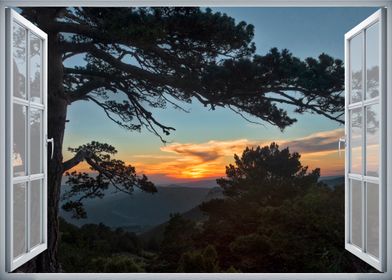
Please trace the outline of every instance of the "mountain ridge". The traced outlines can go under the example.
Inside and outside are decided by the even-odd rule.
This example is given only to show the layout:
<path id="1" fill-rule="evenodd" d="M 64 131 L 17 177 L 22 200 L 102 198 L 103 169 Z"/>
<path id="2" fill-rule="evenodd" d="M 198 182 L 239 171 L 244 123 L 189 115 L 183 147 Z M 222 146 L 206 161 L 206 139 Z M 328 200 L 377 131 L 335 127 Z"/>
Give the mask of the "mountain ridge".
<path id="1" fill-rule="evenodd" d="M 167 186 L 157 186 L 158 192 L 153 194 L 147 193 L 137 190 L 131 195 L 119 192 L 115 193 L 109 190 L 104 198 L 100 199 L 86 200 L 84 204 L 87 214 L 87 219 L 72 219 L 71 214 L 61 209 L 60 214 L 66 221 L 78 226 L 91 223 L 97 224 L 102 223 L 110 227 L 121 227 L 133 229 L 138 233 L 167 221 L 172 213 L 183 213 L 193 208 L 201 203 L 212 189 L 217 188 L 216 182 L 209 188 L 207 184 L 213 182 L 205 180 L 201 182 L 191 182 L 186 186 L 184 182 L 182 185 L 174 184 Z M 198 185 L 204 187 L 194 187 Z"/>

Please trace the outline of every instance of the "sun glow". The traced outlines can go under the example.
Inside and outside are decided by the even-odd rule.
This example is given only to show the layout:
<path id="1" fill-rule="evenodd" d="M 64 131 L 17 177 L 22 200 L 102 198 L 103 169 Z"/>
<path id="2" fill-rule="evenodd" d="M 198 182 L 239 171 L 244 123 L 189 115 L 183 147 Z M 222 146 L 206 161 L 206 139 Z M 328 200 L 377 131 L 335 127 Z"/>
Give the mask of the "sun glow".
<path id="1" fill-rule="evenodd" d="M 121 159 L 125 158 L 127 164 L 134 166 L 139 174 L 145 174 L 150 177 L 155 178 L 165 178 L 172 181 L 181 180 L 206 179 L 214 179 L 225 176 L 225 167 L 234 162 L 233 156 L 236 154 L 241 155 L 243 150 L 247 147 L 252 147 L 269 145 L 273 141 L 269 140 L 263 140 L 236 139 L 223 141 L 213 140 L 202 143 L 173 143 L 160 147 L 159 151 L 151 151 L 155 154 L 143 154 L 117 155 Z M 291 140 L 282 140 L 274 141 L 279 144 L 281 148 L 289 147 L 291 152 L 299 152 L 301 155 L 301 161 L 303 165 L 308 165 L 310 170 L 317 168 L 321 168 L 321 175 L 323 176 L 343 174 L 344 166 L 344 156 L 339 157 L 336 147 L 336 141 L 343 133 L 342 129 L 328 131 L 315 133 L 305 137 Z M 92 172 L 84 161 L 73 170 L 84 172 Z"/>

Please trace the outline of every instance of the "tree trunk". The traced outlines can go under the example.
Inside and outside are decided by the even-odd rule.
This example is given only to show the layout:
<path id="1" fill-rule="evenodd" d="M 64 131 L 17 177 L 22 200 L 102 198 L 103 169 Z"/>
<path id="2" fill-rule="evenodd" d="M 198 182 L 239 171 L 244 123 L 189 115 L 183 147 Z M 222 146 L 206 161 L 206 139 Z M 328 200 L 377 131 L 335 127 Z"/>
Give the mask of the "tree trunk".
<path id="1" fill-rule="evenodd" d="M 48 44 L 48 105 L 48 138 L 54 138 L 54 150 L 53 159 L 50 159 L 50 153 L 48 152 L 48 226 L 48 249 L 40 258 L 37 269 L 42 272 L 58 272 L 60 268 L 57 255 L 59 239 L 59 207 L 61 183 L 63 172 L 62 164 L 63 160 L 62 150 L 68 103 L 65 98 L 63 86 L 63 72 L 62 55 L 58 45 L 57 34 L 48 34 L 49 41 Z"/>
<path id="2" fill-rule="evenodd" d="M 48 144 L 48 170 L 47 219 L 47 237 L 48 249 L 38 256 L 20 268 L 18 271 L 29 272 L 61 272 L 61 267 L 58 260 L 59 230 L 59 209 L 61 182 L 63 171 L 62 165 L 63 161 L 62 149 L 66 119 L 68 102 L 65 97 L 63 85 L 64 74 L 61 51 L 59 47 L 59 36 L 56 31 L 52 31 L 46 25 L 51 22 L 49 18 L 45 18 L 45 13 L 41 13 L 42 17 L 38 19 L 39 27 L 48 33 L 48 114 L 48 138 L 54 138 L 54 150 L 53 159 L 50 158 L 51 144 Z M 49 14 L 49 17 L 53 15 Z"/>

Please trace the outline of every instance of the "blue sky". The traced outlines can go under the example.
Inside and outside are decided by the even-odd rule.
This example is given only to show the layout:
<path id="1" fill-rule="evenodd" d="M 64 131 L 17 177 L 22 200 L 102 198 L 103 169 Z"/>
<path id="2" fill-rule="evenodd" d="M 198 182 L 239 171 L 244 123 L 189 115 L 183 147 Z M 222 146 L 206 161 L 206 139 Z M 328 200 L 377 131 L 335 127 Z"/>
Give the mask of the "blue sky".
<path id="1" fill-rule="evenodd" d="M 344 34 L 376 10 L 372 8 L 213 8 L 213 11 L 218 11 L 226 13 L 238 21 L 243 20 L 255 26 L 255 35 L 254 40 L 258 54 L 265 54 L 271 47 L 286 48 L 299 58 L 316 57 L 323 52 L 340 59 L 344 59 Z M 262 143 L 274 140 L 288 141 L 306 137 L 316 133 L 332 131 L 343 128 L 336 123 L 320 116 L 307 114 L 302 115 L 290 114 L 298 119 L 297 123 L 286 129 L 283 133 L 278 129 L 267 124 L 263 126 L 250 124 L 231 111 L 224 109 L 210 111 L 196 102 L 183 106 L 190 110 L 189 114 L 170 108 L 153 110 L 153 114 L 165 124 L 176 127 L 176 131 L 167 138 L 171 142 L 187 144 L 201 144 L 210 141 L 234 141 L 240 139 L 246 139 L 252 143 L 256 141 Z M 146 131 L 140 133 L 125 131 L 107 119 L 105 115 L 100 109 L 90 102 L 81 101 L 69 107 L 68 116 L 69 122 L 66 127 L 64 148 L 80 145 L 93 140 L 110 143 L 118 149 L 120 158 L 141 168 L 143 172 L 149 173 L 149 165 L 137 164 L 141 159 L 150 157 L 150 163 L 154 156 L 162 158 L 167 155 L 167 160 L 175 156 L 187 156 L 177 153 L 163 151 L 162 144 L 157 137 Z M 72 64 L 83 64 L 79 56 L 66 63 Z M 160 181 L 165 176 L 161 174 L 155 178 Z M 338 171 L 344 166 L 340 163 Z"/>

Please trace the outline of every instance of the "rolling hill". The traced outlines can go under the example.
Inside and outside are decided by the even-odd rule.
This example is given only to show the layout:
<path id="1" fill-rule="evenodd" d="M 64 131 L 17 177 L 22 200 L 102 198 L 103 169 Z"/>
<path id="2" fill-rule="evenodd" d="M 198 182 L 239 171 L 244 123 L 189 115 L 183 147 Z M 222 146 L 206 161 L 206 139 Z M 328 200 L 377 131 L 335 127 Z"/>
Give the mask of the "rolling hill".
<path id="1" fill-rule="evenodd" d="M 70 214 L 61 210 L 61 216 L 68 222 L 78 226 L 91 223 L 97 224 L 102 223 L 112 228 L 121 227 L 128 231 L 142 234 L 143 239 L 147 239 L 154 235 L 161 235 L 171 214 L 176 213 L 180 213 L 186 218 L 196 221 L 200 221 L 205 218 L 198 207 L 201 203 L 214 198 L 223 198 L 222 190 L 216 184 L 215 180 L 204 180 L 202 181 L 187 182 L 176 184 L 172 184 L 158 187 L 158 192 L 154 194 L 150 194 L 135 190 L 134 195 L 129 195 L 122 193 L 115 193 L 107 192 L 107 195 L 102 199 L 95 199 L 84 202 L 88 217 L 80 220 L 72 219 Z M 344 183 L 344 176 L 332 176 L 330 177 L 323 177 L 319 180 L 331 187 Z"/>
<path id="2" fill-rule="evenodd" d="M 72 219 L 70 214 L 61 210 L 61 215 L 66 221 L 79 226 L 90 223 L 102 223 L 111 227 L 122 227 L 130 231 L 138 233 L 143 232 L 150 228 L 163 223 L 167 221 L 172 213 L 183 213 L 195 207 L 205 200 L 212 190 L 217 184 L 213 181 L 203 181 L 199 182 L 195 182 L 163 186 L 158 187 L 158 192 L 154 194 L 149 194 L 136 190 L 131 196 L 123 193 L 109 194 L 102 199 L 97 199 L 89 200 L 84 203 L 87 214 L 87 219 Z"/>

